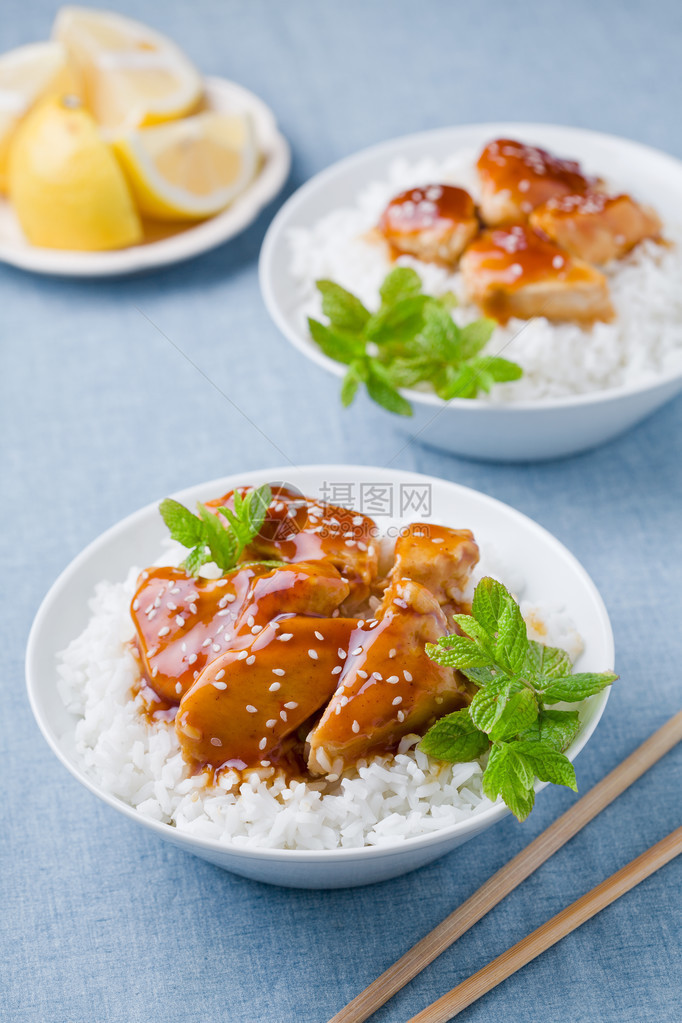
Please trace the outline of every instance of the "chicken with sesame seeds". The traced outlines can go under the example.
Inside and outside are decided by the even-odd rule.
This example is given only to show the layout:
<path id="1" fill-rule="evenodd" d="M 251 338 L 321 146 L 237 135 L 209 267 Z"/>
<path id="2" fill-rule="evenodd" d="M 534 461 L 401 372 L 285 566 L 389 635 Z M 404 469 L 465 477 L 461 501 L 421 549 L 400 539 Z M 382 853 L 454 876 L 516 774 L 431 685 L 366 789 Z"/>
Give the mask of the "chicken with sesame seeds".
<path id="1" fill-rule="evenodd" d="M 465 252 L 461 262 L 464 283 L 470 298 L 489 316 L 504 324 L 512 317 L 524 319 L 541 316 L 554 321 L 575 321 L 586 325 L 598 321 L 610 321 L 614 315 L 606 277 L 591 265 L 573 256 L 527 225 L 516 225 L 484 232 Z"/>
<path id="2" fill-rule="evenodd" d="M 177 703 L 203 670 L 229 647 L 243 643 L 242 637 L 258 635 L 272 619 L 286 614 L 331 615 L 347 597 L 351 587 L 331 564 L 316 562 L 272 567 L 263 564 L 247 565 L 218 580 L 189 578 L 182 569 L 160 568 L 147 570 L 134 597 L 131 612 L 136 631 L 143 672 L 149 687 L 163 700 L 171 704 Z"/>
<path id="3" fill-rule="evenodd" d="M 350 637 L 348 653 L 339 676 L 339 684 L 319 722 L 310 732 L 308 767 L 313 774 L 335 774 L 373 753 L 384 753 L 394 750 L 403 736 L 412 732 L 423 732 L 437 717 L 468 705 L 470 697 L 463 680 L 456 672 L 429 659 L 424 646 L 448 634 L 447 620 L 434 595 L 424 586 L 409 579 L 393 581 L 385 596 L 380 618 L 360 623 Z"/>
<path id="4" fill-rule="evenodd" d="M 338 648 L 345 649 L 356 630 L 357 620 L 341 618 L 313 618 L 299 615 L 272 622 L 240 648 L 230 649 L 208 665 L 180 702 L 175 727 L 186 761 L 199 766 L 246 768 L 258 765 L 265 758 L 281 761 L 294 741 L 297 729 L 329 700 L 337 685 Z M 281 641 L 286 626 L 288 639 L 285 646 Z"/>
<path id="5" fill-rule="evenodd" d="M 459 530 L 427 523 L 413 523 L 401 531 L 395 545 L 394 562 L 389 581 L 408 578 L 423 585 L 430 590 L 440 605 L 456 604 L 469 582 L 472 570 L 479 560 L 479 549 L 471 532 L 465 529 Z"/>
<path id="6" fill-rule="evenodd" d="M 661 221 L 653 209 L 639 204 L 626 194 L 610 196 L 600 192 L 589 192 L 582 195 L 572 195 L 553 198 L 535 209 L 530 216 L 530 223 L 571 255 L 597 265 L 621 258 L 645 239 L 660 240 L 662 228 Z"/>
<path id="7" fill-rule="evenodd" d="M 350 613 L 367 599 L 378 572 L 377 527 L 370 517 L 348 509 L 306 497 L 281 485 L 273 490 L 273 497 L 262 528 L 246 549 L 245 558 L 277 558 L 290 563 L 324 561 L 332 564 L 349 583 L 350 591 L 343 610 Z M 233 507 L 233 491 L 218 499 L 207 503 L 208 508 Z"/>
<path id="8" fill-rule="evenodd" d="M 523 222 L 536 207 L 554 198 L 582 194 L 598 185 L 598 179 L 584 175 L 578 162 L 559 158 L 544 149 L 509 139 L 496 139 L 484 147 L 476 165 L 480 184 L 480 212 L 484 223 L 492 227 Z"/>
<path id="9" fill-rule="evenodd" d="M 455 266 L 467 244 L 475 237 L 479 230 L 479 224 L 473 199 L 464 189 L 450 185 L 436 184 L 407 190 L 394 197 L 383 212 L 378 225 L 379 231 L 397 254 L 408 254 L 426 262 L 433 262 L 448 266 Z"/>

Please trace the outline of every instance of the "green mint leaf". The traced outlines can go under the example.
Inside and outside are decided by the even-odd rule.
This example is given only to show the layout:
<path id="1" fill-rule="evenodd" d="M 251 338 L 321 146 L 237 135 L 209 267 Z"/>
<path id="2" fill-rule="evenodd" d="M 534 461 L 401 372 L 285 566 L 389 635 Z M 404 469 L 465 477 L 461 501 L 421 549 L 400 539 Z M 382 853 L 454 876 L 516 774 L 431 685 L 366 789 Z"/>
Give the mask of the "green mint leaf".
<path id="1" fill-rule="evenodd" d="M 458 370 L 454 366 L 455 372 L 448 374 L 447 378 L 439 388 L 437 393 L 443 400 L 448 401 L 458 398 L 467 399 L 475 398 L 479 389 L 479 377 L 470 364 L 464 364 Z"/>
<path id="2" fill-rule="evenodd" d="M 498 681 L 501 677 L 500 670 L 492 665 L 489 664 L 484 666 L 467 668 L 460 669 L 466 677 L 480 687 L 487 685 L 492 682 Z"/>
<path id="3" fill-rule="evenodd" d="M 517 692 L 511 692 L 492 728 L 487 730 L 490 738 L 494 741 L 510 739 L 532 726 L 537 719 L 539 710 L 537 700 L 534 693 L 526 687 Z"/>
<path id="4" fill-rule="evenodd" d="M 317 280 L 316 285 L 322 296 L 322 309 L 333 327 L 352 334 L 360 334 L 370 317 L 370 313 L 358 298 L 344 288 L 330 280 Z"/>
<path id="5" fill-rule="evenodd" d="M 203 565 L 212 561 L 212 556 L 207 546 L 203 544 L 194 548 L 183 562 L 181 566 L 189 575 L 194 576 L 198 575 L 200 569 Z"/>
<path id="6" fill-rule="evenodd" d="M 400 300 L 391 306 L 382 306 L 377 313 L 372 315 L 365 326 L 365 337 L 377 344 L 404 342 L 412 340 L 421 329 L 423 322 L 423 310 L 429 299 L 422 295 L 417 295 Z"/>
<path id="7" fill-rule="evenodd" d="M 516 752 L 511 744 L 500 743 L 493 745 L 487 767 L 483 776 L 483 790 L 492 800 L 500 796 L 520 821 L 525 820 L 533 808 L 534 802 L 534 774 L 527 760 Z"/>
<path id="8" fill-rule="evenodd" d="M 402 300 L 415 297 L 421 294 L 422 284 L 420 277 L 413 269 L 406 267 L 395 267 L 385 278 L 380 289 L 381 302 L 385 306 L 391 306 Z"/>
<path id="9" fill-rule="evenodd" d="M 519 742 L 514 743 L 512 747 L 515 753 L 526 761 L 540 780 L 562 785 L 577 791 L 577 783 L 573 766 L 566 756 L 547 743 L 541 741 Z"/>
<path id="10" fill-rule="evenodd" d="M 488 666 L 490 658 L 477 644 L 467 637 L 453 635 L 439 639 L 437 644 L 427 643 L 425 649 L 429 658 L 439 664 L 458 669 L 465 669 Z"/>
<path id="11" fill-rule="evenodd" d="M 341 402 L 344 408 L 351 405 L 355 398 L 361 381 L 361 377 L 358 371 L 358 361 L 352 363 L 344 377 L 341 388 Z"/>
<path id="12" fill-rule="evenodd" d="M 526 624 L 521 614 L 519 606 L 506 590 L 506 599 L 502 607 L 498 620 L 497 637 L 494 650 L 495 660 L 505 668 L 516 674 L 521 672 L 526 660 L 528 641 Z"/>
<path id="13" fill-rule="evenodd" d="M 543 676 L 547 678 L 567 676 L 572 672 L 572 662 L 567 652 L 562 649 L 545 645 L 529 639 L 523 673 L 533 679 Z"/>
<path id="14" fill-rule="evenodd" d="M 204 527 L 204 541 L 210 551 L 212 561 L 223 571 L 227 571 L 235 565 L 238 554 L 238 540 L 234 533 L 224 527 L 217 515 L 213 514 L 205 505 L 198 503 L 197 507 Z"/>
<path id="15" fill-rule="evenodd" d="M 494 634 L 490 634 L 473 615 L 461 614 L 453 614 L 452 618 L 466 635 L 477 642 L 484 649 L 492 653 L 495 643 L 495 639 Z"/>
<path id="16" fill-rule="evenodd" d="M 464 360 L 470 359 L 477 355 L 483 349 L 490 339 L 494 330 L 497 325 L 495 321 L 487 318 L 481 318 L 461 328 L 460 333 L 460 357 Z"/>
<path id="17" fill-rule="evenodd" d="M 523 741 L 539 741 L 549 745 L 560 752 L 564 752 L 575 738 L 580 729 L 580 719 L 578 711 L 564 711 L 543 709 L 533 724 L 518 735 Z"/>
<path id="18" fill-rule="evenodd" d="M 514 381 L 520 379 L 523 375 L 523 370 L 519 365 L 509 360 L 499 357 L 486 357 L 477 361 L 477 365 L 489 376 L 492 381 L 497 383 Z"/>
<path id="19" fill-rule="evenodd" d="M 453 291 L 446 291 L 439 295 L 438 298 L 439 302 L 449 311 L 454 310 L 459 304 L 459 300 Z"/>
<path id="20" fill-rule="evenodd" d="M 545 703 L 551 704 L 561 702 L 580 702 L 584 699 L 601 691 L 610 685 L 619 677 L 611 672 L 603 673 L 579 673 L 545 680 L 541 679 L 535 684 Z"/>
<path id="21" fill-rule="evenodd" d="M 417 747 L 428 755 L 440 760 L 456 763 L 473 761 L 491 746 L 488 737 L 475 726 L 471 720 L 468 709 L 464 709 L 447 715 L 436 722 L 427 732 Z"/>
<path id="22" fill-rule="evenodd" d="M 166 498 L 159 504 L 159 510 L 164 522 L 168 528 L 172 539 L 189 548 L 196 546 L 201 541 L 203 534 L 203 528 L 200 519 L 185 507 L 174 499 Z"/>
<path id="23" fill-rule="evenodd" d="M 472 615 L 483 627 L 490 636 L 495 638 L 498 632 L 500 619 L 505 608 L 510 602 L 514 602 L 509 592 L 503 584 L 491 577 L 483 577 L 476 586 L 472 603 Z"/>
<path id="24" fill-rule="evenodd" d="M 503 676 L 490 682 L 476 693 L 469 707 L 471 718 L 476 727 L 489 734 L 494 728 L 496 723 L 503 713 L 513 691 L 520 691 L 522 685 L 507 677 Z"/>
<path id="25" fill-rule="evenodd" d="M 385 370 L 375 359 L 369 363 L 366 387 L 369 395 L 373 401 L 389 411 L 399 415 L 412 416 L 413 412 L 411 404 L 396 390 L 390 382 Z"/>
<path id="26" fill-rule="evenodd" d="M 309 317 L 308 322 L 311 337 L 320 348 L 324 354 L 336 361 L 346 364 L 350 364 L 356 359 L 364 354 L 364 343 L 352 337 L 343 335 L 339 332 L 331 329 L 318 321 Z"/>
<path id="27" fill-rule="evenodd" d="M 424 307 L 424 326 L 415 340 L 421 351 L 435 361 L 446 362 L 458 360 L 458 344 L 460 332 L 447 309 L 439 302 L 432 299 Z"/>

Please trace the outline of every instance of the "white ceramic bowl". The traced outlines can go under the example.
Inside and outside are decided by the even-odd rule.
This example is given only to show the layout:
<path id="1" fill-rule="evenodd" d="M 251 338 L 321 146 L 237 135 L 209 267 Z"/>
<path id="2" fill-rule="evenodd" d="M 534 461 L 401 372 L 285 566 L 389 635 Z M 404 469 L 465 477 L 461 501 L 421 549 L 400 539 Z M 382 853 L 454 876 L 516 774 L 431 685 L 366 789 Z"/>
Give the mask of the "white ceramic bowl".
<path id="1" fill-rule="evenodd" d="M 112 251 L 88 252 L 42 248 L 30 244 L 23 235 L 9 201 L 0 196 L 0 260 L 26 270 L 44 274 L 80 277 L 107 277 L 138 273 L 182 261 L 210 250 L 240 233 L 257 217 L 263 207 L 277 195 L 287 179 L 290 165 L 289 144 L 278 130 L 274 115 L 268 106 L 251 92 L 241 86 L 221 78 L 206 78 L 205 83 L 207 105 L 211 109 L 228 113 L 249 113 L 253 120 L 256 137 L 263 161 L 260 171 L 248 188 L 224 211 L 213 217 L 169 234 L 162 225 L 158 226 L 159 240 L 147 240 L 142 244 Z"/>
<path id="2" fill-rule="evenodd" d="M 346 368 L 324 355 L 308 336 L 296 313 L 299 287 L 291 271 L 291 252 L 287 234 L 293 228 L 309 228 L 334 209 L 354 204 L 358 193 L 372 181 L 384 179 L 391 161 L 401 157 L 413 163 L 427 155 L 439 160 L 462 149 L 479 148 L 495 137 L 516 137 L 574 157 L 619 183 L 619 187 L 655 204 L 665 217 L 682 225 L 682 162 L 656 150 L 628 140 L 582 129 L 527 123 L 498 123 L 460 126 L 415 134 L 379 144 L 338 162 L 308 181 L 284 204 L 272 222 L 263 243 L 260 260 L 260 288 L 269 313 L 283 334 L 301 353 L 340 377 Z M 422 442 L 463 456 L 502 461 L 540 460 L 570 455 L 607 442 L 649 415 L 682 390 L 682 370 L 640 383 L 578 396 L 501 405 L 457 398 L 446 403 L 435 395 L 413 390 L 403 391 L 414 407 L 412 420 L 395 419 Z"/>
<path id="3" fill-rule="evenodd" d="M 67 712 L 57 693 L 55 656 L 83 629 L 89 616 L 87 603 L 99 579 L 122 580 L 129 566 L 149 564 L 157 555 L 166 531 L 154 503 L 127 517 L 90 544 L 64 571 L 47 594 L 37 614 L 27 643 L 26 674 L 29 699 L 37 722 L 52 750 L 73 775 L 99 798 L 140 825 L 176 845 L 237 874 L 270 883 L 303 888 L 326 888 L 362 885 L 395 877 L 436 859 L 484 831 L 509 813 L 504 805 L 496 805 L 469 820 L 434 833 L 378 847 L 316 851 L 252 849 L 200 839 L 140 815 L 135 809 L 105 792 L 87 778 L 72 751 L 75 719 Z M 514 566 L 519 566 L 526 581 L 525 598 L 564 604 L 585 642 L 578 664 L 580 670 L 609 670 L 614 662 L 613 637 L 606 609 L 590 577 L 567 549 L 539 525 L 508 506 L 470 489 L 432 477 L 365 466 L 312 466 L 299 469 L 281 468 L 241 474 L 190 488 L 176 496 L 187 505 L 214 497 L 237 485 L 286 480 L 306 494 L 324 496 L 323 485 L 352 484 L 356 502 L 362 484 L 388 484 L 397 500 L 403 487 L 430 487 L 432 519 L 472 528 L 482 548 L 491 542 Z M 596 727 L 608 698 L 608 690 L 585 702 L 581 731 L 567 753 L 572 760 L 579 753 Z"/>

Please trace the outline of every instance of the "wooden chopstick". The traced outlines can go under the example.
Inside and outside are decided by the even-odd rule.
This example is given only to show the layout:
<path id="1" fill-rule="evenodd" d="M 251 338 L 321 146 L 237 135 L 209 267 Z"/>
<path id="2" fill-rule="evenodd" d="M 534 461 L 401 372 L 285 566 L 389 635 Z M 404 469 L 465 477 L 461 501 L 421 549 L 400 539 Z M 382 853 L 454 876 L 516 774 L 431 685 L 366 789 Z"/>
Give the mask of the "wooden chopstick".
<path id="1" fill-rule="evenodd" d="M 407 1023 L 445 1023 L 483 995 L 619 898 L 682 852 L 682 827 L 680 827 L 570 905 L 487 965 L 410 1019 Z"/>
<path id="2" fill-rule="evenodd" d="M 682 710 L 674 716 L 592 789 L 487 881 L 470 897 L 334 1016 L 328 1023 L 362 1023 L 529 876 L 682 739 Z"/>

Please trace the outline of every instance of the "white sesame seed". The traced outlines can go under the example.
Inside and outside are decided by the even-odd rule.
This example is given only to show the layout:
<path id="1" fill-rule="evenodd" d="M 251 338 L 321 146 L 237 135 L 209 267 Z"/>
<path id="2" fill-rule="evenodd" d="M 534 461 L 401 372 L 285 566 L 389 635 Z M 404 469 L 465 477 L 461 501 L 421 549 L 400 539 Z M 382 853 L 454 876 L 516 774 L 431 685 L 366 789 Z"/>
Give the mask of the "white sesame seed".
<path id="1" fill-rule="evenodd" d="M 315 633 L 314 633 L 316 637 L 319 641 L 324 641 L 324 636 L 319 631 L 315 631 Z"/>
<path id="2" fill-rule="evenodd" d="M 133 601 L 132 606 L 133 610 L 135 611 L 139 610 L 139 601 L 137 598 Z"/>
<path id="3" fill-rule="evenodd" d="M 293 638 L 293 634 L 289 633 L 284 633 L 279 636 L 278 635 L 278 640 L 286 642 L 292 638 Z"/>
<path id="4" fill-rule="evenodd" d="M 153 678 L 157 676 L 158 672 L 158 666 L 154 666 L 154 667 L 151 674 Z"/>
<path id="5" fill-rule="evenodd" d="M 225 676 L 225 669 L 221 669 L 216 673 L 215 678 L 217 682 Z"/>
<path id="6" fill-rule="evenodd" d="M 253 627 L 255 623 L 255 620 L 253 615 L 249 615 L 247 619 L 247 624 L 249 627 Z"/>
<path id="7" fill-rule="evenodd" d="M 206 647 L 211 645 L 211 640 L 210 638 L 206 638 L 202 643 L 202 647 Z"/>
<path id="8" fill-rule="evenodd" d="M 269 687 L 269 692 L 274 692 L 278 691 L 281 687 L 281 683 L 277 682 L 273 682 Z"/>
<path id="9" fill-rule="evenodd" d="M 391 648 L 388 655 L 389 659 L 393 659 L 396 655 L 397 652 L 395 648 Z"/>
<path id="10" fill-rule="evenodd" d="M 406 681 L 410 682 L 414 679 L 412 675 L 408 670 L 403 670 L 403 675 Z"/>
<path id="11" fill-rule="evenodd" d="M 403 702 L 402 701 L 402 696 L 398 696 L 392 700 L 392 706 L 396 706 Z"/>
<path id="12" fill-rule="evenodd" d="M 248 657 L 249 655 L 247 650 L 242 650 L 237 654 L 237 658 L 235 659 L 242 660 Z"/>
<path id="13" fill-rule="evenodd" d="M 405 719 L 405 715 L 403 711 L 401 709 L 397 714 L 398 721 L 402 723 Z"/>
<path id="14" fill-rule="evenodd" d="M 180 587 L 177 587 L 177 586 L 173 588 L 168 591 L 173 594 L 176 594 L 180 592 Z"/>
<path id="15" fill-rule="evenodd" d="M 255 635 L 262 631 L 263 627 L 264 626 L 258 625 L 254 625 L 251 629 L 251 633 Z"/>
<path id="16" fill-rule="evenodd" d="M 280 711 L 280 717 L 282 721 L 286 722 L 287 720 L 287 714 L 285 710 Z"/>
<path id="17" fill-rule="evenodd" d="M 179 695 L 182 691 L 182 684 L 178 681 L 175 686 L 175 692 Z"/>
<path id="18" fill-rule="evenodd" d="M 308 649 L 308 654 L 311 659 L 317 660 L 318 656 L 317 652 L 313 649 Z"/>
<path id="19" fill-rule="evenodd" d="M 380 673 L 376 671 L 372 673 L 372 677 L 376 679 L 378 681 L 382 681 L 383 677 Z"/>
<path id="20" fill-rule="evenodd" d="M 270 719 L 266 721 L 266 727 L 270 728 L 274 728 L 277 723 L 277 719 Z"/>
<path id="21" fill-rule="evenodd" d="M 266 748 L 267 742 L 267 738 L 263 737 L 260 741 L 258 745 L 259 750 L 263 750 Z"/>
<path id="22" fill-rule="evenodd" d="M 391 675 L 393 676 L 388 677 L 386 681 L 390 684 L 395 684 L 399 682 L 399 676 L 395 675 Z"/>
<path id="23" fill-rule="evenodd" d="M 226 682 L 219 681 L 215 681 L 212 683 L 214 687 L 215 688 L 219 690 L 224 690 L 228 687 Z"/>
<path id="24" fill-rule="evenodd" d="M 196 604 L 193 602 L 189 604 L 189 610 L 190 610 L 192 614 L 197 614 L 197 608 Z"/>
<path id="25" fill-rule="evenodd" d="M 363 652 L 363 648 L 362 646 L 358 646 L 358 647 L 351 651 L 351 655 L 354 656 L 361 654 Z"/>
<path id="26" fill-rule="evenodd" d="M 340 714 L 342 709 L 341 704 L 338 704 L 335 709 L 335 714 L 338 715 Z"/>
<path id="27" fill-rule="evenodd" d="M 187 645 L 185 641 L 182 641 L 181 645 L 181 649 L 183 653 L 186 652 L 187 648 Z"/>
<path id="28" fill-rule="evenodd" d="M 158 632 L 158 636 L 161 637 L 168 635 L 170 632 L 170 628 L 167 626 L 163 626 Z"/>
<path id="29" fill-rule="evenodd" d="M 272 669 L 272 673 L 278 676 L 284 676 L 285 674 L 285 670 L 281 668 L 274 668 L 276 669 Z"/>
<path id="30" fill-rule="evenodd" d="M 346 657 L 346 652 L 343 648 L 339 648 L 337 652 L 338 655 L 341 660 L 344 660 Z"/>
<path id="31" fill-rule="evenodd" d="M 188 658 L 188 663 L 191 664 L 195 663 L 197 660 L 197 655 L 196 653 L 192 653 Z"/>
<path id="32" fill-rule="evenodd" d="M 294 701 L 289 701 L 284 704 L 284 708 L 291 710 L 295 709 L 298 707 L 298 703 Z"/>
<path id="33" fill-rule="evenodd" d="M 245 664 L 250 665 L 254 663 L 256 658 L 255 659 L 255 655 L 251 654 L 252 655 L 247 656 Z"/>
<path id="34" fill-rule="evenodd" d="M 263 767 L 269 767 L 271 762 L 268 760 L 261 760 L 259 764 Z"/>
<path id="35" fill-rule="evenodd" d="M 219 652 L 220 650 L 221 649 L 219 644 L 215 643 L 214 643 L 212 647 L 212 650 L 215 652 Z"/>
<path id="36" fill-rule="evenodd" d="M 218 737 L 213 737 L 210 739 L 210 743 L 214 746 L 218 747 L 222 746 L 222 742 Z"/>
<path id="37" fill-rule="evenodd" d="M 349 700 L 348 696 L 344 695 L 340 698 L 340 705 L 343 707 L 347 705 L 349 701 Z"/>
<path id="38" fill-rule="evenodd" d="M 157 652 L 159 647 L 153 646 L 147 651 L 147 655 L 149 659 L 150 658 L 154 656 Z"/>
<path id="39" fill-rule="evenodd" d="M 246 710 L 247 712 L 252 714 L 257 713 L 257 708 L 250 704 L 246 706 Z"/>
<path id="40" fill-rule="evenodd" d="M 185 619 L 180 614 L 175 617 L 176 624 L 180 627 L 183 627 L 185 623 Z"/>
<path id="41" fill-rule="evenodd" d="M 359 724 L 357 720 L 354 720 L 351 727 L 352 727 L 352 731 L 357 734 L 360 730 L 360 728 Z"/>
<path id="42" fill-rule="evenodd" d="M 173 611 L 177 609 L 177 604 L 174 603 L 170 601 L 168 601 L 166 605 L 168 609 L 169 610 Z"/>
<path id="43" fill-rule="evenodd" d="M 332 670 L 330 674 L 335 675 L 339 674 L 342 670 L 342 666 L 340 665 L 336 665 Z"/>

